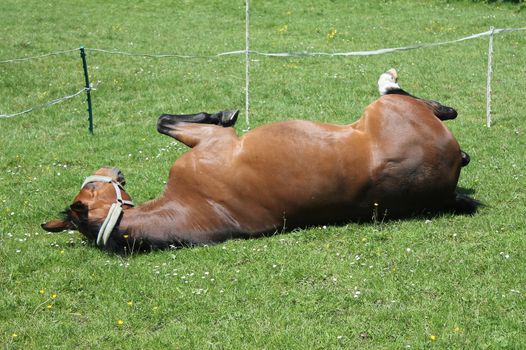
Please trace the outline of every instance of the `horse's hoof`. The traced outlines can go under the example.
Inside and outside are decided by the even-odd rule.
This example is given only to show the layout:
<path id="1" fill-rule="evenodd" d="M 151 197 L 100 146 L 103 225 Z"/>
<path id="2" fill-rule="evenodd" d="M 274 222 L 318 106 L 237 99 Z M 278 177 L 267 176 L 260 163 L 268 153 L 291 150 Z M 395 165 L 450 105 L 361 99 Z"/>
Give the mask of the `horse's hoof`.
<path id="1" fill-rule="evenodd" d="M 163 114 L 158 118 L 157 125 L 157 131 L 162 134 L 169 134 L 167 133 L 173 129 L 169 126 L 172 126 L 177 123 L 177 116 L 175 115 Z"/>
<path id="2" fill-rule="evenodd" d="M 378 90 L 381 96 L 389 93 L 391 91 L 396 91 L 401 89 L 399 85 L 397 83 L 397 74 L 396 70 L 393 68 L 382 74 L 381 75 L 378 81 Z"/>
<path id="3" fill-rule="evenodd" d="M 395 83 L 397 82 L 397 77 L 398 77 L 396 69 L 392 68 L 385 73 L 389 73 L 393 78 Z"/>
<path id="4" fill-rule="evenodd" d="M 461 166 L 463 167 L 469 164 L 470 160 L 470 156 L 465 152 L 461 150 L 461 157 L 462 161 L 461 162 Z"/>
<path id="5" fill-rule="evenodd" d="M 238 117 L 239 111 L 240 110 L 234 110 L 232 111 L 223 111 L 221 112 L 220 123 L 223 127 L 228 127 L 233 126 L 236 122 Z"/>

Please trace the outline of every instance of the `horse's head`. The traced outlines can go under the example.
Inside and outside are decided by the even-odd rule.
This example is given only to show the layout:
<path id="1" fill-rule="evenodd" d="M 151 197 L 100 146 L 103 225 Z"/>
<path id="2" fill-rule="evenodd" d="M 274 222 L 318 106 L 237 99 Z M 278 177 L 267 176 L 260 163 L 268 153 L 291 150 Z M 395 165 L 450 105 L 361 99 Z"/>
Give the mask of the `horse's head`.
<path id="1" fill-rule="evenodd" d="M 64 218 L 60 220 L 52 220 L 42 225 L 43 229 L 50 232 L 59 232 L 65 230 L 77 230 L 91 240 L 100 239 L 103 232 L 102 228 L 111 226 L 110 231 L 119 219 L 122 210 L 133 206 L 131 198 L 124 190 L 125 181 L 124 176 L 118 168 L 104 167 L 95 172 L 92 176 L 87 177 L 83 184 L 79 193 L 74 199 L 72 204 L 63 212 Z"/>

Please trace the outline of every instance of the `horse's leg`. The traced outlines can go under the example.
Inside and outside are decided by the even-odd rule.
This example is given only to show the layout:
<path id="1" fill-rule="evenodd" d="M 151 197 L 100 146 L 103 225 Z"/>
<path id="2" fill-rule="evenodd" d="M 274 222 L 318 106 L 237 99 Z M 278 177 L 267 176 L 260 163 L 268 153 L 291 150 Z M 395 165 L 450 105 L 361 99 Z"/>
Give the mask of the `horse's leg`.
<path id="1" fill-rule="evenodd" d="M 424 102 L 433 112 L 435 116 L 441 120 L 455 119 L 457 116 L 456 110 L 450 107 L 442 105 L 438 102 L 431 100 L 422 99 L 408 93 L 401 88 L 397 82 L 397 73 L 395 69 L 391 69 L 381 75 L 378 81 L 378 88 L 381 95 L 392 94 L 396 94 L 408 96 Z M 468 154 L 461 149 L 461 160 L 462 158 L 461 166 L 463 167 L 469 164 L 470 158 Z"/>
<path id="2" fill-rule="evenodd" d="M 216 141 L 220 138 L 225 137 L 230 138 L 237 137 L 233 128 L 226 128 L 219 125 L 204 124 L 188 122 L 180 122 L 177 116 L 163 115 L 159 119 L 157 125 L 157 130 L 161 133 L 169 136 L 192 148 L 196 146 L 203 141 L 212 140 Z"/>
<path id="3" fill-rule="evenodd" d="M 436 101 L 424 99 L 415 96 L 408 93 L 400 87 L 397 81 L 397 73 L 395 69 L 391 69 L 381 75 L 378 81 L 378 88 L 381 95 L 392 94 L 396 94 L 408 96 L 412 97 L 425 103 L 433 112 L 435 116 L 441 120 L 445 120 L 454 119 L 457 117 L 457 113 L 455 109 L 444 105 Z"/>
<path id="4" fill-rule="evenodd" d="M 239 112 L 239 110 L 235 110 L 233 111 L 222 111 L 212 114 L 204 112 L 194 114 L 182 115 L 163 114 L 160 118 L 165 117 L 181 122 L 194 123 L 209 124 L 220 125 L 224 127 L 228 127 L 232 126 L 236 123 Z"/>

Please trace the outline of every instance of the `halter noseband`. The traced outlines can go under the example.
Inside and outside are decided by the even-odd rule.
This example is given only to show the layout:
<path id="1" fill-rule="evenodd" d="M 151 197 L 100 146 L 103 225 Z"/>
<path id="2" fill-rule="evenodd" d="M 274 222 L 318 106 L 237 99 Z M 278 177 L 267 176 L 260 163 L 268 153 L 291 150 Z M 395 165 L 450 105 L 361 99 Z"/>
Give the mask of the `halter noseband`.
<path id="1" fill-rule="evenodd" d="M 134 206 L 134 202 L 127 200 L 123 200 L 121 190 L 123 190 L 122 186 L 110 177 L 104 176 L 94 175 L 92 176 L 88 176 L 82 184 L 81 189 L 88 183 L 96 182 L 100 182 L 111 183 L 115 189 L 116 195 L 116 202 L 112 204 L 108 213 L 98 233 L 97 240 L 97 245 L 103 247 L 105 246 L 113 229 L 123 210 L 121 205 L 127 205 Z"/>

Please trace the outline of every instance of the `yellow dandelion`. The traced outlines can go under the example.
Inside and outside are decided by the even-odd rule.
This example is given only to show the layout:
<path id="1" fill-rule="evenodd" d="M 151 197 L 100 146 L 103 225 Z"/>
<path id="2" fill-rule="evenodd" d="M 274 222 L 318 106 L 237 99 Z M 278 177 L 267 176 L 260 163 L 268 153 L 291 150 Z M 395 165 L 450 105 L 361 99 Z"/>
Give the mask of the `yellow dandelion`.
<path id="1" fill-rule="evenodd" d="M 53 305 L 52 304 L 48 304 L 47 307 L 47 309 L 52 309 L 53 307 Z"/>
<path id="2" fill-rule="evenodd" d="M 329 40 L 333 40 L 336 37 L 337 31 L 335 28 L 331 28 L 331 29 L 327 35 L 327 37 Z"/>
<path id="3" fill-rule="evenodd" d="M 367 237 L 363 237 L 362 240 L 362 242 L 366 242 L 367 241 Z"/>
<path id="4" fill-rule="evenodd" d="M 45 293 L 45 290 L 44 289 L 40 289 L 38 292 L 40 293 L 38 294 L 42 294 L 41 295 Z"/>
<path id="5" fill-rule="evenodd" d="M 15 338 L 19 336 L 15 333 L 12 333 L 11 337 L 12 335 L 12 338 Z"/>
<path id="6" fill-rule="evenodd" d="M 64 254 L 64 250 L 60 250 L 59 254 L 60 252 L 60 254 Z"/>
<path id="7" fill-rule="evenodd" d="M 435 335 L 431 335 L 430 338 L 430 340 L 434 342 L 435 341 L 437 340 L 437 336 Z"/>
<path id="8" fill-rule="evenodd" d="M 124 321 L 120 319 L 118 320 L 116 321 L 118 322 L 116 322 L 118 326 L 122 326 L 124 323 Z"/>
<path id="9" fill-rule="evenodd" d="M 56 294 L 52 294 L 51 297 L 53 299 L 55 299 L 59 296 Z"/>
<path id="10" fill-rule="evenodd" d="M 131 300 L 130 299 L 127 303 L 127 305 L 132 306 L 133 305 L 133 301 Z"/>
<path id="11" fill-rule="evenodd" d="M 129 236 L 126 234 L 122 236 L 124 237 L 123 238 L 126 240 L 127 240 Z"/>
<path id="12" fill-rule="evenodd" d="M 461 331 L 460 327 L 456 326 L 453 328 L 453 332 L 456 333 L 460 333 Z"/>
<path id="13" fill-rule="evenodd" d="M 288 32 L 288 25 L 286 24 L 278 28 L 278 33 L 284 33 Z"/>

